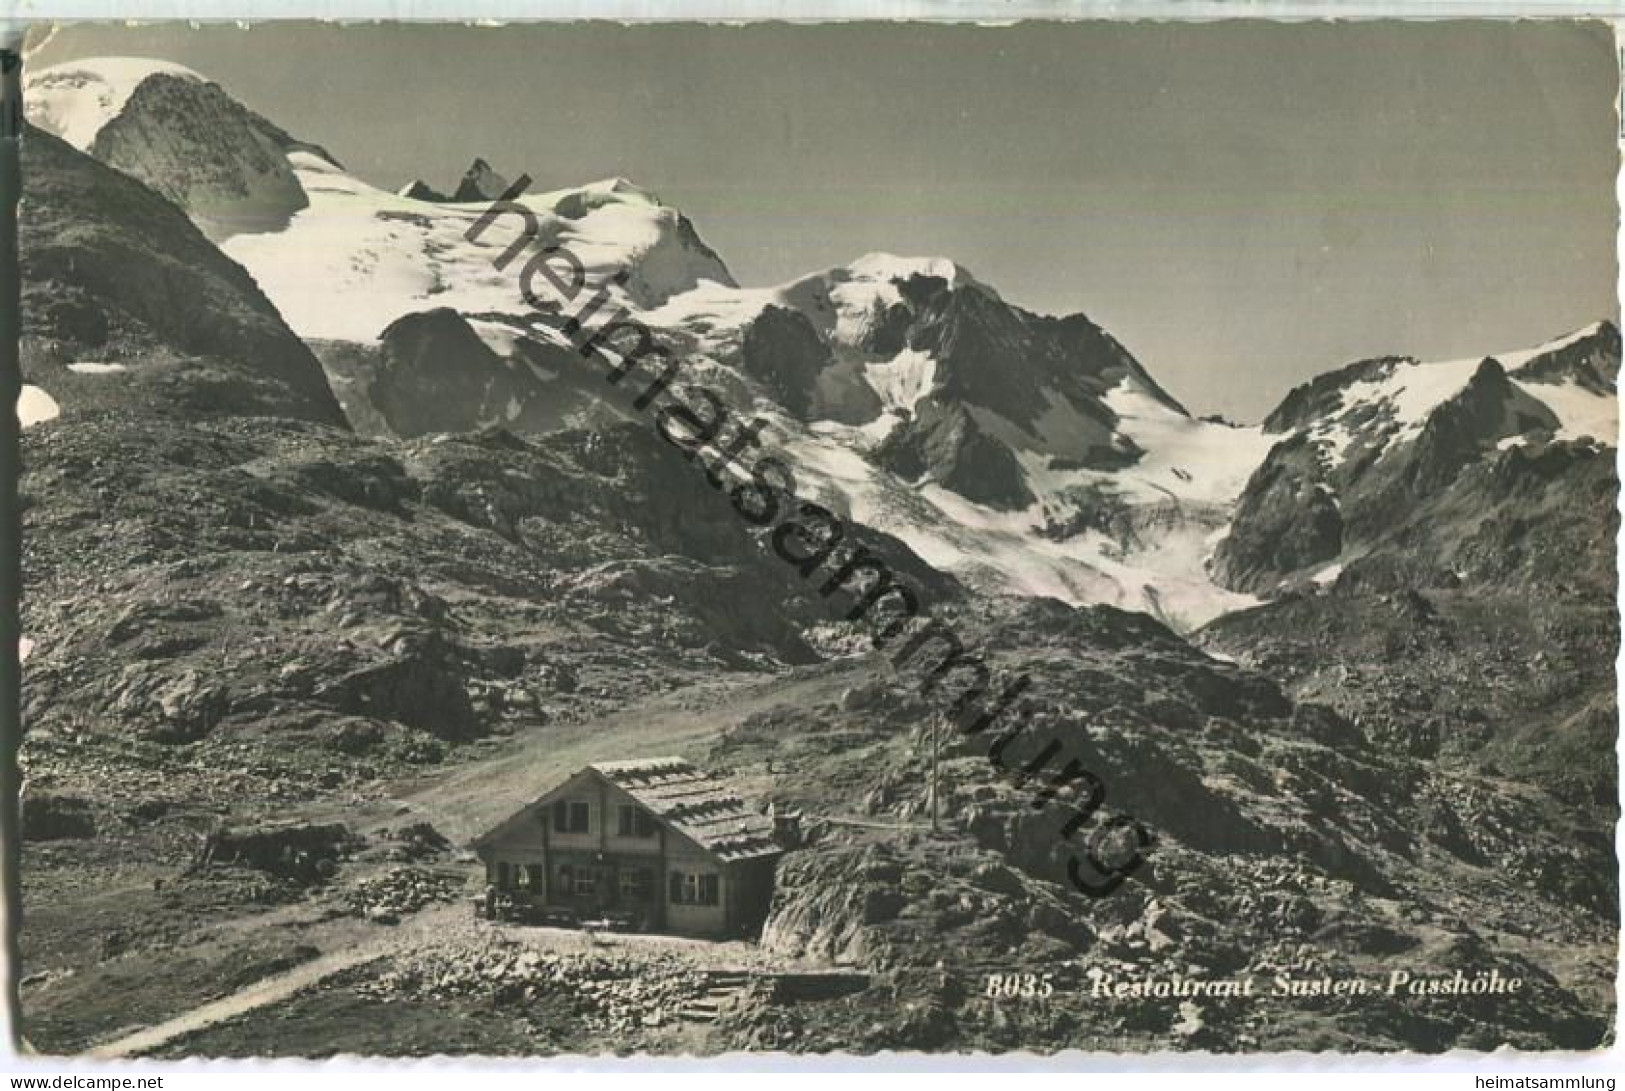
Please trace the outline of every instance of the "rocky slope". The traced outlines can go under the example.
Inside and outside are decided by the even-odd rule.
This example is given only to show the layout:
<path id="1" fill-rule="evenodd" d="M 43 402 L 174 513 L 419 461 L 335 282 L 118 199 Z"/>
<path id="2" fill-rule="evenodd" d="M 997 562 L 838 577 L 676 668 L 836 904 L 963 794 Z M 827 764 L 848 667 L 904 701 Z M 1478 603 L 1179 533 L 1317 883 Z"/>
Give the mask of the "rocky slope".
<path id="1" fill-rule="evenodd" d="M 99 414 L 40 425 L 28 430 L 26 632 L 32 642 L 26 700 L 35 759 L 72 739 L 82 754 L 131 751 L 205 770 L 213 754 L 245 745 L 285 774 L 315 760 L 347 780 L 383 753 L 435 752 L 508 722 L 547 723 L 715 672 L 764 670 L 816 658 L 806 634 L 828 618 L 817 597 L 803 598 L 783 562 L 746 531 L 725 498 L 649 432 L 629 425 L 606 433 L 562 433 L 537 446 L 500 432 L 386 445 L 306 423 L 245 418 L 189 424 Z M 924 586 L 951 599 L 952 584 L 871 534 L 868 541 Z M 310 793 L 324 786 L 293 779 L 276 789 Z"/>
<path id="2" fill-rule="evenodd" d="M 661 692 L 733 676 L 841 669 L 850 684 L 829 703 L 786 697 L 717 738 L 695 758 L 734 775 L 751 796 L 803 811 L 812 841 L 786 858 L 763 946 L 769 955 L 848 964 L 873 975 L 870 989 L 825 1003 L 770 1006 L 725 1028 L 722 1044 L 817 1043 L 827 1048 L 1056 1048 L 1107 1033 L 1138 1049 L 1178 1040 L 1181 1009 L 1149 1000 L 1103 1010 L 1088 1000 L 1088 967 L 1124 974 L 1385 974 L 1396 956 L 1428 969 L 1495 967 L 1531 981 L 1531 1002 L 1506 1009 L 1389 999 L 1359 1006 L 1201 1004 L 1198 1015 L 1214 1048 L 1281 1048 L 1318 1042 L 1386 1049 L 1595 1044 L 1610 1002 L 1599 966 L 1616 914 L 1606 833 L 1545 792 L 1494 775 L 1449 772 L 1320 706 L 1296 703 L 1258 672 L 1206 656 L 1144 615 L 1037 600 L 969 600 L 897 545 L 869 535 L 997 675 L 1030 674 L 1033 709 L 1004 763 L 1018 770 L 1055 739 L 1103 781 L 1109 813 L 1133 813 L 1157 832 L 1152 860 L 1104 900 L 1072 890 L 1059 825 L 1081 797 L 1077 783 L 1035 808 L 1039 780 L 999 774 L 978 744 L 944 735 L 942 835 L 924 834 L 927 755 L 946 700 L 876 656 L 816 664 L 833 649 L 860 650 L 856 633 L 832 640 L 841 608 L 802 585 L 692 469 L 640 426 L 525 440 L 500 432 L 381 441 L 306 422 L 244 417 L 191 424 L 110 416 L 65 417 L 27 431 L 28 807 L 37 813 L 31 884 L 79 873 L 103 842 L 136 840 L 138 859 L 174 875 L 220 821 L 268 814 L 344 816 L 391 781 L 466 762 L 478 783 L 483 736 L 553 731 Z M 1013 970 L 1056 973 L 1066 996 L 1043 1009 L 1015 1007 L 989 1025 L 982 975 Z M 942 1009 L 928 1022 L 889 1000 L 918 990 Z M 140 959 L 147 940 L 123 938 L 119 958 Z M 287 883 L 254 897 L 298 901 Z"/>
<path id="3" fill-rule="evenodd" d="M 150 189 L 41 131 L 29 130 L 21 225 L 24 326 L 22 357 L 25 382 L 45 392 L 68 415 L 82 410 L 135 407 L 188 420 L 223 414 L 266 414 L 343 426 L 346 421 L 317 362 L 242 268 L 221 254 L 179 209 Z"/>
<path id="4" fill-rule="evenodd" d="M 987 759 L 988 740 L 962 741 L 910 687 L 879 671 L 829 707 L 771 709 L 723 737 L 710 760 L 754 772 L 763 794 L 812 816 L 813 845 L 786 857 L 762 944 L 780 954 L 816 957 L 879 973 L 885 985 L 843 1002 L 740 1015 L 735 1043 L 786 1048 L 1019 1048 L 1106 1039 L 1130 1049 L 1185 1043 L 1211 1048 L 1479 1048 L 1502 1042 L 1594 1042 L 1602 1026 L 1586 1013 L 1606 999 L 1607 974 L 1568 974 L 1541 953 L 1590 936 L 1607 946 L 1617 914 L 1609 828 L 1583 820 L 1553 795 L 1494 776 L 1456 773 L 1398 749 L 1324 705 L 1294 701 L 1250 670 L 1197 654 L 1170 632 L 1138 615 L 1026 600 L 956 614 L 962 632 L 999 667 L 1031 674 L 1038 711 L 1003 763 L 1019 771 L 1054 739 L 1066 747 L 1037 775 L 998 774 Z M 1042 809 L 1030 802 L 1051 775 L 1073 756 L 1101 779 L 1108 813 L 1131 813 L 1157 830 L 1156 852 L 1126 885 L 1103 899 L 1086 898 L 1068 883 L 1062 824 L 1087 793 L 1076 784 L 1058 789 Z M 1418 1001 L 1400 994 L 1339 1001 L 1267 996 L 1275 976 L 1384 979 L 1401 964 L 1438 972 L 1495 967 L 1529 981 L 1533 994 L 1516 1004 Z M 1256 977 L 1262 999 L 1103 1003 L 1089 991 L 1100 973 L 1124 980 Z M 1057 993 L 1044 1001 L 987 998 L 986 976 L 1019 970 L 1053 974 Z M 932 729 L 944 730 L 942 833 L 927 833 L 927 757 Z M 871 829 L 842 818 L 865 815 Z"/>

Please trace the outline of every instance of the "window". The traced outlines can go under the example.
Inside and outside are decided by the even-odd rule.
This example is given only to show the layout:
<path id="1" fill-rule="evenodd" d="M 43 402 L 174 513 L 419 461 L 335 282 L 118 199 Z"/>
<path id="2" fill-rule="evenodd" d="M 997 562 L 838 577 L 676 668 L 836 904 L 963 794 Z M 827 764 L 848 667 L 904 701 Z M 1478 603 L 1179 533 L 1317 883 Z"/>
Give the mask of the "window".
<path id="1" fill-rule="evenodd" d="M 500 862 L 497 864 L 496 885 L 498 889 L 505 890 L 509 888 L 510 884 L 510 871 L 509 864 L 505 862 Z"/>
<path id="2" fill-rule="evenodd" d="M 620 892 L 623 900 L 633 902 L 648 902 L 650 898 L 652 882 L 649 870 L 645 868 L 631 868 L 620 871 Z"/>
<path id="3" fill-rule="evenodd" d="M 624 837 L 646 839 L 654 837 L 656 833 L 656 825 L 652 816 L 642 809 L 631 805 L 621 805 L 618 810 L 618 835 Z"/>
<path id="4" fill-rule="evenodd" d="M 671 875 L 670 892 L 670 901 L 674 904 L 716 906 L 719 902 L 719 877 L 715 874 L 694 874 L 673 871 Z"/>
<path id="5" fill-rule="evenodd" d="M 590 828 L 589 807 L 588 802 L 560 800 L 553 804 L 553 819 L 554 829 L 560 833 L 588 833 Z"/>
<path id="6" fill-rule="evenodd" d="M 577 868 L 565 863 L 558 868 L 559 891 L 567 895 L 578 897 L 591 897 L 597 893 L 597 870 L 589 866 Z"/>

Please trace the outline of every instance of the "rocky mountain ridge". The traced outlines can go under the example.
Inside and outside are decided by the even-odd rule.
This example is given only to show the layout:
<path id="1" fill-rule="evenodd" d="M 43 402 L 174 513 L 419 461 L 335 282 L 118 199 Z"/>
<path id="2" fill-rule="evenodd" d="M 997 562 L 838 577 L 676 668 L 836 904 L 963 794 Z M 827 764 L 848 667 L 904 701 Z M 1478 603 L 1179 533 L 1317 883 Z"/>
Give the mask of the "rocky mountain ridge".
<path id="1" fill-rule="evenodd" d="M 1620 639 L 1616 602 L 1618 329 L 1605 321 L 1530 351 L 1438 364 L 1392 359 L 1370 360 L 1320 378 L 1290 394 L 1265 426 L 1284 436 L 1246 486 L 1228 535 L 1215 548 L 1217 578 L 1270 597 L 1268 604 L 1211 622 L 1197 637 L 1203 646 L 1265 669 L 1301 698 L 1328 702 L 1387 745 L 1431 759 L 1539 783 L 1611 825 L 1616 812 L 1617 769 L 1612 757 L 1618 717 L 1613 659 Z"/>
<path id="2" fill-rule="evenodd" d="M 1508 440 L 1540 427 L 1572 439 L 1553 405 L 1580 430 L 1614 432 L 1609 324 L 1528 353 L 1501 354 L 1499 367 L 1518 374 L 1508 386 L 1487 373 L 1469 393 L 1460 364 L 1429 366 L 1397 358 L 1352 364 L 1291 392 L 1260 430 L 1193 418 L 1120 343 L 1082 314 L 1052 319 L 1010 304 L 956 262 L 877 254 L 773 288 L 740 288 L 684 215 L 623 178 L 520 199 L 540 245 L 563 245 L 584 262 L 587 288 L 607 301 L 587 326 L 630 315 L 684 361 L 685 373 L 770 423 L 769 437 L 823 504 L 899 537 L 932 562 L 978 588 L 1142 608 L 1185 630 L 1260 601 L 1286 582 L 1314 577 L 1362 549 L 1362 522 L 1379 528 L 1407 489 L 1433 489 L 1483 442 Z M 507 181 L 482 159 L 472 165 L 449 202 L 429 189 L 379 192 L 286 136 L 288 168 L 308 202 L 288 223 L 226 241 L 321 358 L 354 426 L 404 436 L 493 425 L 535 434 L 616 417 L 598 402 L 596 376 L 564 346 L 535 338 L 513 273 L 493 267 L 523 220 L 510 211 L 468 239 L 470 224 Z M 144 78 L 126 64 L 126 105 L 72 109 L 68 89 L 49 100 L 51 116 L 99 118 L 104 132 L 139 115 L 144 86 L 176 79 L 160 65 Z M 1458 425 L 1437 424 L 1414 445 L 1422 421 L 1447 394 L 1458 402 Z M 50 87 L 68 80 L 51 70 L 34 78 Z M 1406 386 L 1405 377 L 1421 366 L 1428 380 Z"/>
<path id="3" fill-rule="evenodd" d="M 877 253 L 774 289 L 742 289 L 685 216 L 623 178 L 520 199 L 540 245 L 561 244 L 583 261 L 588 289 L 604 296 L 599 323 L 624 311 L 654 330 L 698 378 L 718 384 L 773 423 L 783 452 L 798 459 L 823 495 L 858 518 L 899 536 L 936 563 L 983 587 L 1090 601 L 1102 598 L 1157 611 L 1188 624 L 1249 601 L 1215 587 L 1199 567 L 1203 543 L 1249 467 L 1257 432 L 1192 419 L 1112 337 L 1082 315 L 1053 320 L 1009 305 L 962 267 L 942 259 L 904 259 Z M 345 173 L 333 159 L 293 146 L 286 161 L 307 202 L 285 225 L 226 239 L 225 250 L 249 269 L 300 334 L 318 348 L 353 422 L 364 428 L 428 428 L 464 428 L 473 421 L 530 431 L 577 423 L 592 411 L 576 396 L 592 384 L 574 378 L 561 400 L 557 366 L 530 367 L 535 345 L 518 348 L 528 314 L 510 270 L 492 268 L 522 220 L 510 212 L 473 242 L 464 236 L 482 209 L 442 200 L 426 188 L 386 194 Z M 460 313 L 506 368 L 476 352 L 428 353 L 400 343 L 434 323 L 399 324 L 407 316 L 448 309 Z M 440 374 L 419 376 L 420 404 L 407 407 L 393 378 L 377 381 L 387 406 L 372 404 L 373 368 L 404 356 Z M 1148 504 L 1160 510 L 1171 495 L 1191 518 L 1142 520 L 1157 540 L 1115 534 L 1122 513 Z M 463 181 L 488 200 L 500 176 L 481 161 Z M 159 70 L 134 85 L 133 103 L 145 84 L 170 78 Z M 1244 453 L 1217 460 L 1201 456 L 1234 446 Z M 118 109 L 103 107 L 104 127 L 121 123 Z M 48 70 L 35 78 L 47 84 L 65 78 Z M 459 383 L 473 389 L 446 399 Z"/>
<path id="4" fill-rule="evenodd" d="M 1325 582 L 1362 556 L 1381 551 L 1398 529 L 1424 524 L 1439 543 L 1461 532 L 1460 522 L 1440 517 L 1457 482 L 1469 468 L 1499 463 L 1510 471 L 1529 462 L 1512 452 L 1556 443 L 1610 462 L 1617 445 L 1617 382 L 1621 335 L 1611 322 L 1602 322 L 1535 349 L 1493 357 L 1429 364 L 1395 357 L 1364 361 L 1321 376 L 1291 392 L 1265 422 L 1266 433 L 1282 436 L 1242 493 L 1229 533 L 1216 547 L 1212 565 L 1218 580 L 1236 589 L 1265 593 L 1292 579 Z M 1560 492 L 1578 512 L 1587 510 L 1578 496 Z M 1446 556 L 1439 556 L 1441 567 L 1464 577 Z M 1553 476 L 1550 487 L 1563 491 L 1566 481 Z M 1549 559 L 1559 569 L 1570 559 L 1560 555 Z"/>

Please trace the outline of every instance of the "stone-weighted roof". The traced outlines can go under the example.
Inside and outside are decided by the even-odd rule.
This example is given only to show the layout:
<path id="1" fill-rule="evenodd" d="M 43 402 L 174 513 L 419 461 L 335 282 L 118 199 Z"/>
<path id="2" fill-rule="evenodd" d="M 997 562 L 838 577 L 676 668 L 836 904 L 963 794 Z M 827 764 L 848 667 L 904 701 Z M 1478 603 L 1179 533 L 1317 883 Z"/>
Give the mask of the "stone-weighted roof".
<path id="1" fill-rule="evenodd" d="M 723 779 L 702 770 L 681 757 L 660 757 L 595 763 L 588 767 L 635 798 L 638 802 L 688 838 L 727 862 L 780 853 L 772 819 L 749 809 L 740 795 Z"/>

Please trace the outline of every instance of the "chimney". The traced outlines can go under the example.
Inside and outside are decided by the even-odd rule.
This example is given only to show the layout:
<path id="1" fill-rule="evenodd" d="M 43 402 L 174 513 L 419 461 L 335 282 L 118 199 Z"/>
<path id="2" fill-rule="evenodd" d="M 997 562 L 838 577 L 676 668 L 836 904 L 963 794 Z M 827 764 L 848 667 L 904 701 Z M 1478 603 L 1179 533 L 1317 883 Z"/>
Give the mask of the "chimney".
<path id="1" fill-rule="evenodd" d="M 768 813 L 773 822 L 775 841 L 783 848 L 789 849 L 799 847 L 802 842 L 801 811 L 779 810 L 776 805 L 770 803 Z"/>

